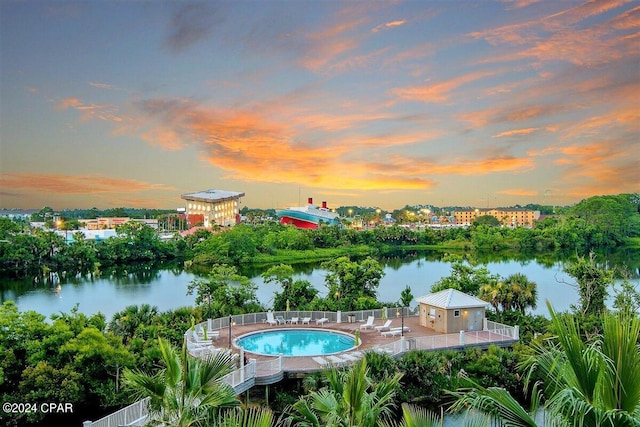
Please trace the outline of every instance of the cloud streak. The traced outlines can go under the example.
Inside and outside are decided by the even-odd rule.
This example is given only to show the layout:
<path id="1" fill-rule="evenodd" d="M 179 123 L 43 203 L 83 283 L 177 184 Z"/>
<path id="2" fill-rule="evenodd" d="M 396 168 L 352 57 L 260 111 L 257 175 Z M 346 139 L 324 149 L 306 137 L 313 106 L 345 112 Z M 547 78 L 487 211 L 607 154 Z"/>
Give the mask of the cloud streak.
<path id="1" fill-rule="evenodd" d="M 0 187 L 11 188 L 16 192 L 33 192 L 41 194 L 52 193 L 62 195 L 86 195 L 106 193 L 134 193 L 148 191 L 175 191 L 174 187 L 162 184 L 152 184 L 132 179 L 116 178 L 94 175 L 73 175 L 26 173 L 1 173 L 0 178 Z"/>

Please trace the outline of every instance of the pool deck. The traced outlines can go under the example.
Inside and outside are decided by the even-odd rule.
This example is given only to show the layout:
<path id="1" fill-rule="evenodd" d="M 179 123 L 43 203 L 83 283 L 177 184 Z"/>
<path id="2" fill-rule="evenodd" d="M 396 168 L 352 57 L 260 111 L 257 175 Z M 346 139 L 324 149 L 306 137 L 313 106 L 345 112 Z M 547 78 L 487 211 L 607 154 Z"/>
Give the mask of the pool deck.
<path id="1" fill-rule="evenodd" d="M 400 353 L 401 335 L 385 335 L 374 329 L 359 329 L 363 322 L 349 323 L 328 322 L 322 325 L 317 325 L 313 320 L 308 324 L 292 324 L 270 325 L 266 323 L 259 323 L 247 325 L 233 325 L 231 331 L 232 352 L 240 354 L 240 349 L 235 346 L 235 339 L 240 336 L 252 332 L 279 329 L 297 329 L 295 328 L 334 330 L 354 334 L 356 330 L 360 330 L 360 338 L 361 344 L 356 348 L 337 354 L 338 358 L 342 354 L 353 354 L 359 356 L 358 352 L 375 351 L 383 351 L 393 356 Z M 515 340 L 507 339 L 498 333 L 486 331 L 480 331 L 473 333 L 468 333 L 465 338 L 465 343 L 461 346 L 458 334 L 441 334 L 419 324 L 419 318 L 415 316 L 404 317 L 404 324 L 402 318 L 393 318 L 390 328 L 397 328 L 403 325 L 409 329 L 404 334 L 404 340 L 419 340 L 423 342 L 427 341 L 431 344 L 418 345 L 417 349 L 435 350 L 440 349 L 458 349 L 470 346 L 486 346 L 490 344 L 495 344 L 499 346 L 511 346 Z M 289 374 L 314 372 L 324 369 L 328 366 L 321 364 L 311 356 L 291 356 L 283 357 L 262 355 L 244 351 L 246 360 L 256 359 L 258 368 L 257 377 L 268 376 L 274 371 L 283 371 Z M 221 328 L 219 332 L 219 337 L 213 341 L 215 346 L 222 349 L 227 349 L 229 341 L 229 328 Z M 379 319 L 374 322 L 375 326 L 383 325 L 383 321 Z M 268 365 L 268 360 L 277 364 L 277 368 Z M 348 360 L 343 364 L 349 364 Z"/>

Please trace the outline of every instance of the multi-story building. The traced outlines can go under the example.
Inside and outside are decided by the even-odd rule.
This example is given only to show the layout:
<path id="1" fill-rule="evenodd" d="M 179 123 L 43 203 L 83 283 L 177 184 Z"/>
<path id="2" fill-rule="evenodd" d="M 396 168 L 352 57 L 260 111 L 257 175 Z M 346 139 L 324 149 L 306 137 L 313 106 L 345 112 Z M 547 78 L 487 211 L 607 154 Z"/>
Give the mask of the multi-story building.
<path id="1" fill-rule="evenodd" d="M 234 225 L 240 222 L 239 208 L 240 198 L 245 196 L 245 193 L 211 189 L 194 193 L 184 194 L 180 197 L 186 201 L 185 212 L 188 222 L 192 226 L 201 224 L 209 228 L 215 225 L 224 226 Z"/>
<path id="2" fill-rule="evenodd" d="M 142 223 L 151 227 L 151 228 L 158 229 L 158 219 L 132 219 L 128 217 L 102 217 L 94 219 L 80 219 L 79 221 L 86 230 L 98 230 L 113 229 L 130 221 Z"/>
<path id="3" fill-rule="evenodd" d="M 481 216 L 488 215 L 495 218 L 504 226 L 510 226 L 514 227 L 521 226 L 533 226 L 534 222 L 540 218 L 540 211 L 535 211 L 522 208 L 478 208 L 468 210 L 454 211 L 455 222 L 460 225 L 469 225 L 474 222 L 475 219 Z"/>

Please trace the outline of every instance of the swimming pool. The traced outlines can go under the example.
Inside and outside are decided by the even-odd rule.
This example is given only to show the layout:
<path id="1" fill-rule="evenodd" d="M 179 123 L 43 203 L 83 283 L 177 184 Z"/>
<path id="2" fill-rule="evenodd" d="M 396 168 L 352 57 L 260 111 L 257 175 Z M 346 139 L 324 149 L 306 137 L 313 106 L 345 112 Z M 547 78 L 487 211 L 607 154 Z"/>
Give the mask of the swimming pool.
<path id="1" fill-rule="evenodd" d="M 352 335 L 335 331 L 312 329 L 277 329 L 252 333 L 241 336 L 234 342 L 238 346 L 249 352 L 264 355 L 303 356 L 314 356 L 331 354 L 345 351 L 354 347 L 355 339 Z"/>

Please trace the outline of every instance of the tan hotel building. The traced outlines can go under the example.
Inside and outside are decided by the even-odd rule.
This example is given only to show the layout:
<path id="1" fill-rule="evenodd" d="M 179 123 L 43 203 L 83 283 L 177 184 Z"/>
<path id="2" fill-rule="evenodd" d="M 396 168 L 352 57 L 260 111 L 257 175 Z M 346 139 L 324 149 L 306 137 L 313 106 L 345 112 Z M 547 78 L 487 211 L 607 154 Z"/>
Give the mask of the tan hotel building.
<path id="1" fill-rule="evenodd" d="M 186 201 L 186 214 L 188 221 L 191 226 L 201 223 L 206 227 L 209 228 L 215 225 L 222 226 L 229 226 L 237 224 L 240 220 L 239 210 L 240 198 L 245 196 L 245 193 L 211 189 L 194 193 L 184 194 L 180 197 Z"/>
<path id="2" fill-rule="evenodd" d="M 533 226 L 534 222 L 540 218 L 540 211 L 535 211 L 522 208 L 492 208 L 490 209 L 477 209 L 458 211 L 453 212 L 457 224 L 462 225 L 470 225 L 478 217 L 486 215 L 492 216 L 498 220 L 503 226 L 510 226 L 514 227 L 521 226 Z"/>

